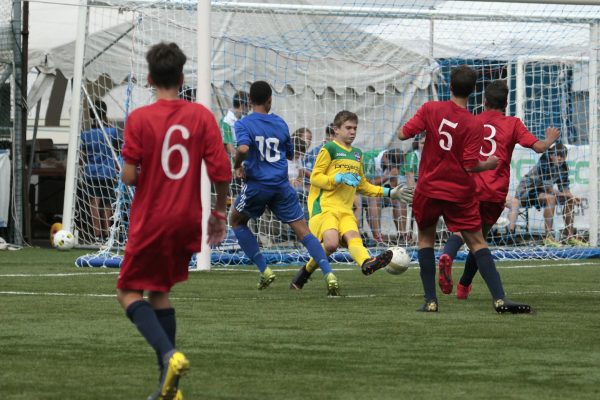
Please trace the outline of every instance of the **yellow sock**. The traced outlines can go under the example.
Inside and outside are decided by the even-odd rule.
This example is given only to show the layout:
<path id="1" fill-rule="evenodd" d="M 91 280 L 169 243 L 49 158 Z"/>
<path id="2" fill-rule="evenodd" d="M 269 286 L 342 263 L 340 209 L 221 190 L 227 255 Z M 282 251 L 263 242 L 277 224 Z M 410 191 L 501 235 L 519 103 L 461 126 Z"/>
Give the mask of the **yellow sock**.
<path id="1" fill-rule="evenodd" d="M 368 251 L 364 246 L 361 238 L 353 238 L 348 241 L 348 249 L 351 256 L 358 265 L 362 267 L 363 262 L 371 258 Z"/>
<path id="2" fill-rule="evenodd" d="M 319 268 L 319 267 L 316 261 L 311 257 L 307 264 L 306 265 L 306 269 L 309 273 L 313 273 L 315 270 Z"/>

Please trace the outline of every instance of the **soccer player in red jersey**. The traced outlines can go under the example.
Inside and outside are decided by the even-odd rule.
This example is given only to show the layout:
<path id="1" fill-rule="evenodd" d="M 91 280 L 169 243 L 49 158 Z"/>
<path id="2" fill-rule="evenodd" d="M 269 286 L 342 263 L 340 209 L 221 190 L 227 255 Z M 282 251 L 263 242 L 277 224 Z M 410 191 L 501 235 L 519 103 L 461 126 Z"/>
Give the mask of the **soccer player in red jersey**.
<path id="1" fill-rule="evenodd" d="M 497 221 L 505 206 L 505 200 L 508 193 L 510 180 L 510 164 L 514 148 L 518 144 L 524 147 L 533 149 L 536 153 L 543 153 L 560 137 L 559 129 L 551 127 L 546 130 L 546 136 L 545 140 L 539 140 L 529 132 L 520 119 L 505 115 L 505 109 L 507 105 L 508 89 L 505 81 L 498 80 L 489 84 L 485 90 L 485 111 L 475 117 L 484 126 L 484 141 L 479 153 L 481 161 L 490 156 L 496 156 L 498 160 L 498 167 L 493 170 L 484 171 L 474 175 L 479 201 L 479 206 L 482 222 L 483 237 L 485 238 L 492 227 Z M 447 241 L 439 261 L 439 284 L 442 291 L 447 294 L 451 293 L 453 285 L 451 275 L 451 268 L 453 260 L 463 243 L 462 238 L 459 233 L 454 233 Z M 477 266 L 473 253 L 469 252 L 466 262 L 464 272 L 457 287 L 457 298 L 466 299 L 471 289 L 471 282 L 477 271 Z"/>
<path id="2" fill-rule="evenodd" d="M 216 203 L 208 222 L 208 245 L 216 244 L 224 239 L 226 230 L 225 219 L 226 201 L 232 176 L 229 159 L 225 151 L 218 126 L 212 113 L 204 106 L 178 99 L 178 89 L 183 85 L 183 67 L 187 57 L 175 43 L 160 43 L 151 47 L 146 55 L 149 70 L 148 83 L 155 88 L 157 102 L 134 110 L 127 119 L 125 127 L 125 142 L 122 154 L 124 161 L 122 179 L 125 184 L 137 186 L 130 213 L 128 241 L 117 284 L 117 298 L 127 315 L 157 354 L 161 374 L 158 389 L 149 399 L 178 399 L 182 397 L 178 386 L 179 378 L 189 369 L 189 362 L 183 354 L 175 349 L 176 322 L 174 309 L 169 301 L 169 293 L 173 285 L 187 279 L 189 262 L 193 254 L 201 250 L 202 244 L 201 237 L 202 215 L 200 183 L 202 161 L 206 164 L 208 175 L 216 187 Z M 148 301 L 144 300 L 144 290 L 148 296 Z"/>
<path id="3" fill-rule="evenodd" d="M 476 187 L 471 172 L 478 172 L 496 168 L 498 160 L 494 155 L 484 161 L 479 161 L 479 153 L 484 136 L 484 127 L 466 108 L 470 94 L 474 91 L 477 78 L 476 72 L 467 66 L 458 66 L 451 71 L 451 99 L 447 101 L 432 101 L 425 103 L 409 121 L 398 131 L 398 136 L 402 141 L 425 131 L 425 143 L 419 169 L 419 176 L 413 200 L 413 210 L 419 231 L 418 237 L 420 273 L 425 293 L 425 302 L 419 311 L 430 312 L 437 312 L 438 308 L 435 280 L 435 259 L 434 250 L 436 227 L 439 217 L 443 216 L 450 231 L 462 233 L 466 243 L 473 253 L 480 271 L 492 295 L 494 307 L 498 313 L 511 312 L 525 313 L 532 311 L 528 305 L 515 303 L 506 299 L 501 280 L 494 263 L 493 259 L 482 234 L 478 198 L 474 196 Z"/>

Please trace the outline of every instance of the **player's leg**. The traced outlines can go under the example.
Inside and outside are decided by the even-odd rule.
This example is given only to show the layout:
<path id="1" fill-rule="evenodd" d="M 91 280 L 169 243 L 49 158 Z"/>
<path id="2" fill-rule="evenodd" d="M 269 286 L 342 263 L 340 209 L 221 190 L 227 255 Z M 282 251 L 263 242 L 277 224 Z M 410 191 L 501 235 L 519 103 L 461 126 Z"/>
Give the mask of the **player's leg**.
<path id="1" fill-rule="evenodd" d="M 182 396 L 179 387 L 179 379 L 186 373 L 189 368 L 189 362 L 183 353 L 175 350 L 176 340 L 176 327 L 175 310 L 172 306 L 170 301 L 168 292 L 158 292 L 152 291 L 148 293 L 148 299 L 155 313 L 160 324 L 172 343 L 174 350 L 168 353 L 161 359 L 158 360 L 161 367 L 161 374 L 159 380 L 158 398 L 176 398 L 176 396 Z"/>
<path id="2" fill-rule="evenodd" d="M 424 291 L 424 304 L 416 311 L 427 312 L 438 312 L 438 304 L 436 292 L 435 277 L 436 270 L 435 265 L 435 257 L 434 248 L 437 222 L 424 228 L 419 227 L 418 234 L 418 260 L 420 268 L 420 276 Z"/>
<path id="3" fill-rule="evenodd" d="M 258 287 L 259 291 L 266 288 L 275 280 L 275 275 L 267 265 L 264 257 L 260 250 L 257 239 L 248 227 L 248 221 L 252 218 L 258 218 L 264 211 L 271 194 L 261 188 L 245 184 L 235 202 L 235 207 L 230 211 L 229 222 L 240 246 L 248 258 L 254 262 L 260 272 Z"/>
<path id="4" fill-rule="evenodd" d="M 445 294 L 450 294 L 453 288 L 452 271 L 452 265 L 458 251 L 464 243 L 460 233 L 453 233 L 446 242 L 443 249 L 438 262 L 438 284 L 441 290 Z"/>
<path id="5" fill-rule="evenodd" d="M 342 237 L 347 245 L 349 253 L 353 259 L 361 268 L 362 273 L 365 275 L 369 275 L 386 266 L 391 261 L 392 255 L 391 251 L 387 250 L 374 257 L 370 257 L 369 251 L 365 248 L 358 230 L 356 220 L 352 214 L 344 213 L 340 217 L 340 232 L 342 233 Z"/>
<path id="6" fill-rule="evenodd" d="M 469 294 L 472 289 L 472 282 L 478 270 L 477 263 L 473 252 L 469 251 L 465 262 L 465 266 L 461 277 L 457 286 L 457 298 L 462 300 L 466 300 Z M 489 232 L 493 225 L 485 224 L 484 222 L 482 236 L 485 238 Z"/>
<path id="7" fill-rule="evenodd" d="M 531 307 L 526 304 L 513 302 L 505 298 L 505 294 L 500 276 L 497 270 L 491 253 L 485 242 L 481 231 L 462 231 L 463 237 L 470 250 L 473 252 L 477 265 L 482 277 L 486 283 L 493 299 L 493 306 L 498 313 L 531 313 Z"/>
<path id="8" fill-rule="evenodd" d="M 557 201 L 556 196 L 551 193 L 544 193 L 539 194 L 537 198 L 537 203 L 543 207 L 543 212 L 545 232 L 544 245 L 551 247 L 561 247 L 560 243 L 553 238 L 553 222 Z"/>

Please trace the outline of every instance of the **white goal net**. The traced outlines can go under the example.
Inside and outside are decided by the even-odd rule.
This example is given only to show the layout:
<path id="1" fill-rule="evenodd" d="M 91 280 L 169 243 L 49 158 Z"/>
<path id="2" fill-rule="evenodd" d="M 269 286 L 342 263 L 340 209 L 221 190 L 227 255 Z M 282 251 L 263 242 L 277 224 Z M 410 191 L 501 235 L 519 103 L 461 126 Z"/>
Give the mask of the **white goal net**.
<path id="1" fill-rule="evenodd" d="M 531 132 L 542 140 L 548 126 L 561 128 L 560 142 L 568 148 L 567 164 L 570 190 L 579 200 L 572 208 L 559 201 L 550 216 L 543 205 L 510 204 L 488 238 L 498 258 L 538 258 L 587 257 L 595 254 L 598 237 L 598 66 L 600 6 L 590 6 L 452 1 L 404 1 L 382 0 L 265 2 L 212 1 L 211 17 L 211 68 L 212 110 L 224 128 L 234 111 L 234 101 L 256 80 L 266 80 L 274 88 L 273 112 L 283 117 L 297 138 L 297 151 L 289 177 L 305 206 L 308 183 L 300 174 L 311 169 L 316 149 L 326 140 L 325 131 L 337 112 L 347 108 L 359 115 L 359 130 L 355 145 L 365 152 L 365 175 L 375 183 L 392 184 L 414 181 L 419 151 L 418 142 L 399 142 L 395 133 L 425 101 L 449 99 L 450 68 L 467 63 L 478 72 L 477 92 L 470 98 L 469 110 L 476 114 L 482 112 L 485 85 L 500 78 L 506 81 L 510 89 L 507 114 L 520 117 Z M 128 209 L 134 192 L 118 180 L 123 126 L 129 111 L 153 101 L 153 94 L 146 81 L 145 51 L 158 41 L 178 42 L 188 57 L 182 95 L 194 102 L 197 85 L 197 66 L 208 61 L 197 59 L 197 1 L 105 1 L 88 3 L 87 28 L 80 30 L 84 45 L 78 136 L 71 165 L 73 188 L 65 195 L 71 199 L 70 226 L 81 245 L 102 246 L 100 251 L 80 261 L 118 266 L 127 238 Z M 375 199 L 356 198 L 356 211 L 363 239 L 370 248 L 394 245 L 415 249 L 416 233 L 411 209 Z M 291 263 L 307 258 L 290 229 L 268 213 L 251 224 L 269 261 Z M 515 196 L 519 183 L 544 160 L 530 150 L 517 148 L 512 161 L 510 196 Z M 230 231 L 226 241 L 212 251 L 212 263 L 235 264 L 247 262 Z M 441 243 L 449 236 L 445 226 L 440 222 L 438 238 Z M 240 190 L 240 181 L 232 182 L 231 201 Z M 343 251 L 332 255 L 338 262 L 348 259 Z"/>

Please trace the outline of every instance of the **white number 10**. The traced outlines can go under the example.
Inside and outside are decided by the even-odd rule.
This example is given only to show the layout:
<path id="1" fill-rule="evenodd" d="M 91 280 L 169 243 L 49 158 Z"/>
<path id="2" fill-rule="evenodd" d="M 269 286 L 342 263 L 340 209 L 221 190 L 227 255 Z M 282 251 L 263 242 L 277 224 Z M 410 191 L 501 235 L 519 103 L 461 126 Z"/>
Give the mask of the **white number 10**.
<path id="1" fill-rule="evenodd" d="M 459 123 L 456 123 L 449 121 L 444 118 L 441 123 L 438 129 L 439 134 L 443 137 L 438 141 L 440 146 L 443 150 L 450 151 L 453 143 L 452 137 L 450 133 L 443 130 L 444 125 L 447 125 L 455 130 Z M 443 141 L 445 137 L 446 141 Z"/>
<path id="2" fill-rule="evenodd" d="M 170 127 L 167 132 L 163 142 L 161 154 L 161 164 L 164 171 L 168 178 L 175 180 L 181 179 L 187 172 L 189 168 L 189 155 L 185 146 L 181 144 L 176 144 L 170 147 L 169 146 L 170 138 L 174 131 L 180 131 L 183 139 L 189 139 L 190 135 L 189 130 L 184 126 L 176 124 Z M 173 173 L 170 169 L 169 164 L 170 153 L 178 151 L 181 155 L 181 168 L 177 173 Z"/>

